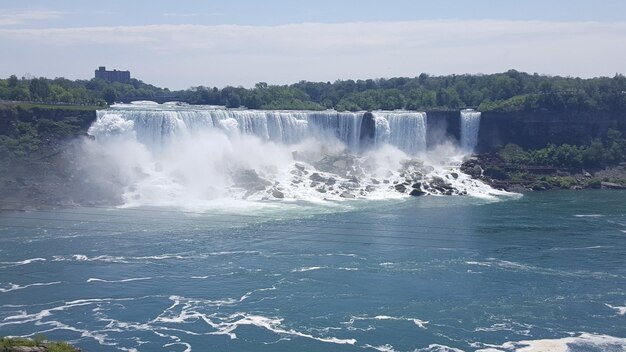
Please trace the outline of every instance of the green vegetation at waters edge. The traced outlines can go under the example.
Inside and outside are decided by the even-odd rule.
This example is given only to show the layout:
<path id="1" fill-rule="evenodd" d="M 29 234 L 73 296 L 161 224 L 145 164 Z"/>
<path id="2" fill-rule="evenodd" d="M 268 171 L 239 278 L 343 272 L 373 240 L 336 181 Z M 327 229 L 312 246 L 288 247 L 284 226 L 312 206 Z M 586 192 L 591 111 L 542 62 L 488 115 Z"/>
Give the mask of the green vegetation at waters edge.
<path id="1" fill-rule="evenodd" d="M 116 101 L 148 100 L 163 101 L 175 100 L 195 104 L 223 105 L 229 107 L 245 106 L 252 109 L 307 109 L 316 110 L 332 108 L 342 111 L 407 109 L 412 110 L 443 109 L 457 109 L 463 107 L 477 107 L 481 110 L 507 113 L 537 111 L 620 111 L 626 109 L 626 78 L 618 73 L 613 78 L 603 77 L 587 79 L 531 74 L 510 70 L 503 73 L 484 75 L 462 75 L 432 76 L 424 74 L 411 78 L 404 77 L 384 79 L 350 80 L 338 80 L 334 82 L 313 82 L 303 81 L 289 85 L 269 85 L 262 82 L 249 89 L 241 87 L 226 87 L 222 88 L 203 86 L 177 91 L 160 88 L 132 79 L 130 84 L 112 83 L 98 79 L 70 81 L 66 79 L 24 78 L 19 79 L 15 76 L 0 80 L 0 99 L 4 100 L 93 105 L 102 105 Z"/>
<path id="2" fill-rule="evenodd" d="M 604 139 L 595 139 L 590 144 L 578 146 L 566 144 L 557 146 L 552 144 L 540 149 L 526 150 L 517 145 L 509 143 L 495 153 L 480 155 L 467 161 L 463 165 L 462 170 L 476 178 L 481 179 L 494 187 L 513 191 L 559 189 L 603 188 L 626 189 L 626 140 L 618 130 L 610 129 Z"/>
<path id="3" fill-rule="evenodd" d="M 17 351 L 16 347 L 43 347 L 42 351 L 53 352 L 73 352 L 80 351 L 73 346 L 67 343 L 63 342 L 55 342 L 47 341 L 43 335 L 37 335 L 34 340 L 22 338 L 0 338 L 0 352 L 8 352 L 16 350 Z"/>
<path id="4" fill-rule="evenodd" d="M 47 154 L 55 152 L 60 143 L 85 133 L 91 123 L 95 118 L 95 107 L 87 106 L 49 106 L 42 104 L 19 103 L 17 104 L 0 104 L 0 161 L 26 157 L 37 158 Z"/>
<path id="5" fill-rule="evenodd" d="M 590 144 L 580 146 L 564 144 L 558 146 L 551 144 L 544 148 L 526 151 L 519 146 L 511 143 L 502 148 L 498 153 L 502 160 L 508 163 L 518 165 L 532 165 L 551 166 L 572 169 L 577 169 L 584 168 L 595 169 L 618 164 L 622 162 L 626 161 L 626 140 L 620 131 L 610 129 L 607 133 L 605 140 L 595 139 Z"/>

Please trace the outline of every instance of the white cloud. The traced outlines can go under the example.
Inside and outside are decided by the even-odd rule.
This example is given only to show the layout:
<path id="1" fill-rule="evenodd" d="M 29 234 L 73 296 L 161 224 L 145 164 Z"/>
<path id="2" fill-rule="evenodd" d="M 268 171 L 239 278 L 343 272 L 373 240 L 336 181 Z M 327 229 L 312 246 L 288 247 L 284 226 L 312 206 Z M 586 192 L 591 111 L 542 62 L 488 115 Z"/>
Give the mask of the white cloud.
<path id="1" fill-rule="evenodd" d="M 64 13 L 59 11 L 37 10 L 20 11 L 0 10 L 0 26 L 7 26 L 20 25 L 27 24 L 34 21 L 38 21 L 61 18 Z"/>
<path id="2" fill-rule="evenodd" d="M 340 78 L 368 78 L 417 75 L 422 72 L 438 74 L 496 72 L 512 68 L 532 72 L 581 76 L 610 75 L 623 70 L 622 58 L 626 56 L 626 23 L 511 21 L 484 20 L 478 21 L 431 20 L 427 21 L 323 24 L 311 23 L 274 26 L 204 25 L 163 25 L 38 29 L 0 29 L 0 50 L 10 54 L 0 58 L 1 67 L 19 67 L 18 72 L 0 72 L 4 75 L 23 72 L 33 72 L 33 58 L 17 57 L 21 53 L 45 52 L 48 57 L 61 56 L 66 59 L 56 66 L 58 73 L 42 72 L 36 75 L 60 75 L 89 77 L 94 67 L 104 64 L 130 70 L 136 76 L 144 81 L 176 88 L 185 88 L 192 85 L 213 85 L 240 84 L 249 86 L 259 81 L 274 83 L 289 83 L 301 80 L 332 80 Z M 6 44 L 14 49 L 7 51 Z M 56 69 L 53 64 L 46 69 Z"/>

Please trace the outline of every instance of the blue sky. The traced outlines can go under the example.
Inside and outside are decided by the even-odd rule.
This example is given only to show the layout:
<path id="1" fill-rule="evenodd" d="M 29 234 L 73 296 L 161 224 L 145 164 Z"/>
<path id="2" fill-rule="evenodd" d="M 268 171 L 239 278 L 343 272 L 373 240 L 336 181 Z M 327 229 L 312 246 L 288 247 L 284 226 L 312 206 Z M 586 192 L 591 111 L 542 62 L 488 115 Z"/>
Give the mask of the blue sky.
<path id="1" fill-rule="evenodd" d="M 0 1 L 0 77 L 28 74 L 47 77 L 90 78 L 99 65 L 131 70 L 132 75 L 147 82 L 172 88 L 185 88 L 196 85 L 218 86 L 233 85 L 252 86 L 255 82 L 290 83 L 304 79 L 318 81 L 419 75 L 422 71 L 433 74 L 491 73 L 513 68 L 523 71 L 587 77 L 624 72 L 623 59 L 626 55 L 626 0 L 584 1 L 537 1 L 475 0 L 427 1 L 391 0 L 243 1 L 84 1 L 74 0 L 10 1 Z"/>

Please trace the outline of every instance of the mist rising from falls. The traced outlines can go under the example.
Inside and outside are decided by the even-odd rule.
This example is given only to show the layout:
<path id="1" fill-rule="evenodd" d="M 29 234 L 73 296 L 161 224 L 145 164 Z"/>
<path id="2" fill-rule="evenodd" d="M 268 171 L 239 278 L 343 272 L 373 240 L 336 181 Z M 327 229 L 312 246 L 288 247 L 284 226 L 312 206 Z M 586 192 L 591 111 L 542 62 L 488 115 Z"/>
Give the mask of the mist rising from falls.
<path id="1" fill-rule="evenodd" d="M 363 124 L 365 113 L 326 111 L 283 111 L 237 110 L 212 107 L 149 105 L 117 105 L 110 109 L 98 111 L 97 119 L 88 131 L 96 140 L 87 142 L 85 159 L 95 179 L 120 194 L 125 205 L 163 205 L 174 206 L 195 204 L 215 200 L 302 200 L 315 201 L 359 198 L 382 199 L 405 197 L 409 194 L 468 194 L 489 196 L 498 192 L 458 171 L 463 154 L 457 146 L 447 142 L 428 152 L 426 147 L 427 113 L 402 111 L 372 112 L 370 128 Z M 363 133 L 369 133 L 374 140 L 363 139 Z"/>
<path id="2" fill-rule="evenodd" d="M 469 109 L 460 111 L 461 124 L 460 133 L 460 145 L 463 150 L 469 153 L 473 152 L 478 142 L 478 136 L 480 124 L 481 112 Z"/>

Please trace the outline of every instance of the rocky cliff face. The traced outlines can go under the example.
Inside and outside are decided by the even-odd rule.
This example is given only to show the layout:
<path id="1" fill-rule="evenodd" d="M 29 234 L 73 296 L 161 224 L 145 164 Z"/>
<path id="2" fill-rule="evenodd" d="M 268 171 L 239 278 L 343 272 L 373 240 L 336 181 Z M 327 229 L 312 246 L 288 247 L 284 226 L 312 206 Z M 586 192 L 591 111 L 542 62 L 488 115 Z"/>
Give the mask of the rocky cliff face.
<path id="1" fill-rule="evenodd" d="M 515 143 L 526 149 L 543 147 L 549 144 L 588 144 L 592 139 L 604 136 L 608 129 L 612 128 L 626 133 L 626 112 L 613 113 L 607 112 L 530 112 L 508 113 L 482 112 L 478 144 L 478 151 L 482 152 L 494 150 L 509 143 Z"/>
<path id="2" fill-rule="evenodd" d="M 435 111 L 426 111 L 427 117 L 427 146 L 430 147 L 437 145 L 446 140 L 458 141 L 460 138 L 460 114 L 459 110 L 437 110 Z"/>

